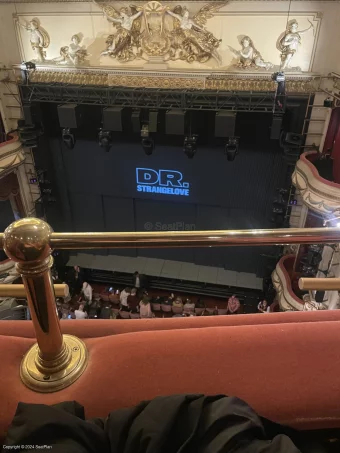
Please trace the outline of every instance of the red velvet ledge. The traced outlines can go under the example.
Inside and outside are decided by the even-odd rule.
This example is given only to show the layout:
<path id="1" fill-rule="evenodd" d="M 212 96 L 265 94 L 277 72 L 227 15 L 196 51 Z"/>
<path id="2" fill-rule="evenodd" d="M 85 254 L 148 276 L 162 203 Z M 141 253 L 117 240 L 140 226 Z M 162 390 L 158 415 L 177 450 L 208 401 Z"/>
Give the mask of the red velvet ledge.
<path id="1" fill-rule="evenodd" d="M 153 398 L 159 395 L 193 392 L 209 394 L 221 393 L 238 396 L 248 402 L 258 413 L 275 421 L 301 429 L 315 429 L 340 427 L 340 362 L 338 358 L 338 345 L 340 341 L 340 313 L 336 311 L 243 315 L 185 319 L 65 321 L 61 323 L 63 332 L 76 334 L 85 340 L 90 356 L 88 368 L 80 379 L 70 387 L 54 394 L 38 394 L 27 389 L 20 381 L 19 368 L 22 357 L 35 340 L 23 336 L 28 336 L 31 329 L 31 322 L 0 322 L 0 352 L 1 359 L 0 380 L 0 438 L 4 434 L 14 414 L 18 401 L 50 404 L 69 399 L 75 399 L 85 406 L 87 417 L 106 416 L 110 410 L 135 405 L 141 400 Z"/>

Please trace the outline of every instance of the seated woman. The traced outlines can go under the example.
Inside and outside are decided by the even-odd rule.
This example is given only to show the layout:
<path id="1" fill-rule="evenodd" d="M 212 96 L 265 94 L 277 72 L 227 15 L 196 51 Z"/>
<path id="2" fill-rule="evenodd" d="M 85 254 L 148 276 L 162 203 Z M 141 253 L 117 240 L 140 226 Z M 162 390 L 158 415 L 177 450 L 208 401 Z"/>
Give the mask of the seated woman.
<path id="1" fill-rule="evenodd" d="M 269 313 L 270 311 L 270 306 L 269 306 L 267 301 L 264 298 L 264 300 L 259 302 L 258 307 L 257 307 L 259 312 L 262 313 Z"/>
<path id="2" fill-rule="evenodd" d="M 195 303 L 191 302 L 190 299 L 186 299 L 186 301 L 183 308 L 184 308 L 184 313 L 190 314 L 194 313 L 195 309 Z"/>
<path id="3" fill-rule="evenodd" d="M 151 308 L 150 300 L 148 297 L 144 296 L 142 300 L 141 300 L 139 304 L 139 308 L 140 318 L 152 318 L 153 316 L 153 314 Z"/>
<path id="4" fill-rule="evenodd" d="M 184 309 L 183 308 L 183 303 L 181 298 L 179 297 L 178 297 L 172 302 L 172 306 L 175 307 Z"/>
<path id="5" fill-rule="evenodd" d="M 176 314 L 179 314 L 183 312 L 183 303 L 181 298 L 179 297 L 178 297 L 173 301 L 172 306 L 172 312 Z"/>

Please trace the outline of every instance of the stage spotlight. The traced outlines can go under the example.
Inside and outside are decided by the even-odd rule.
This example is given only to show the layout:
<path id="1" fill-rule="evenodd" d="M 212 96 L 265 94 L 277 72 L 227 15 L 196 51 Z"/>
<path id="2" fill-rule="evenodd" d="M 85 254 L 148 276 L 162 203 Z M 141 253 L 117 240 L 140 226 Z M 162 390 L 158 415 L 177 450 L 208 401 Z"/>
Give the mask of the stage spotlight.
<path id="1" fill-rule="evenodd" d="M 100 147 L 104 148 L 105 151 L 108 153 L 112 145 L 111 132 L 106 130 L 100 129 L 98 136 L 99 144 Z"/>
<path id="2" fill-rule="evenodd" d="M 34 62 L 28 61 L 30 62 L 22 62 L 20 66 L 21 72 L 21 77 L 23 82 L 26 83 L 28 82 L 30 73 L 36 70 L 36 66 Z"/>
<path id="3" fill-rule="evenodd" d="M 141 144 L 146 155 L 152 155 L 154 148 L 154 142 L 152 138 L 148 137 L 144 137 L 141 141 Z"/>
<path id="4" fill-rule="evenodd" d="M 21 67 L 23 68 L 21 69 L 30 70 L 35 70 L 36 68 L 36 66 L 34 62 L 30 61 L 28 62 L 22 62 Z"/>
<path id="5" fill-rule="evenodd" d="M 280 83 L 285 82 L 285 73 L 283 72 L 277 72 L 272 74 L 272 80 L 277 83 Z"/>
<path id="6" fill-rule="evenodd" d="M 227 160 L 230 161 L 234 161 L 235 158 L 238 153 L 239 147 L 239 139 L 234 137 L 230 137 L 228 140 L 228 141 L 225 146 L 225 155 L 227 156 Z"/>
<path id="7" fill-rule="evenodd" d="M 74 134 L 72 134 L 70 128 L 64 128 L 62 131 L 62 138 L 63 142 L 68 149 L 73 149 L 75 145 L 76 141 Z"/>
<path id="8" fill-rule="evenodd" d="M 141 144 L 144 151 L 146 155 L 152 155 L 154 148 L 154 141 L 149 135 L 149 126 L 145 124 L 142 126 L 141 133 Z"/>
<path id="9" fill-rule="evenodd" d="M 198 137 L 197 135 L 194 135 L 190 136 L 186 136 L 184 140 L 183 148 L 184 152 L 189 159 L 192 159 L 196 153 L 197 149 L 197 141 Z"/>

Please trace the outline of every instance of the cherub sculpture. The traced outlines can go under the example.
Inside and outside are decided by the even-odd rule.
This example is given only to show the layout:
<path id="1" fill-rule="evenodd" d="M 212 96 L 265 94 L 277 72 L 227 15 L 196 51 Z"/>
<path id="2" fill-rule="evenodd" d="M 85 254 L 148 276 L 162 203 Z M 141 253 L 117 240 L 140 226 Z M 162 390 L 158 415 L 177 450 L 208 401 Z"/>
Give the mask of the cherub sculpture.
<path id="1" fill-rule="evenodd" d="M 248 36 L 244 36 L 240 42 L 242 49 L 238 51 L 229 46 L 229 48 L 239 59 L 237 66 L 245 69 L 248 68 L 255 67 L 259 68 L 263 68 L 267 70 L 271 69 L 274 65 L 272 63 L 264 61 L 261 55 L 256 49 L 252 41 Z"/>
<path id="2" fill-rule="evenodd" d="M 106 43 L 107 47 L 106 50 L 101 53 L 101 55 L 108 55 L 120 61 L 124 62 L 132 60 L 139 56 L 140 56 L 140 39 L 141 19 L 142 11 L 138 11 L 135 6 L 130 6 L 130 8 L 122 7 L 118 13 L 115 8 L 109 5 L 104 5 L 96 4 L 101 7 L 107 19 L 111 22 L 116 25 L 116 33 L 108 36 Z"/>
<path id="3" fill-rule="evenodd" d="M 179 59 L 185 60 L 190 63 L 196 61 L 203 63 L 213 57 L 220 65 L 221 61 L 220 56 L 217 51 L 221 41 L 220 39 L 215 38 L 213 34 L 204 28 L 209 18 L 213 17 L 213 12 L 225 5 L 227 3 L 223 2 L 221 3 L 214 3 L 203 6 L 197 14 L 191 20 L 188 9 L 179 5 L 175 7 L 173 11 L 167 8 L 167 13 L 175 19 L 174 24 L 174 28 L 171 34 L 172 42 L 170 52 L 170 59 L 174 60 Z"/>
<path id="4" fill-rule="evenodd" d="M 65 46 L 60 49 L 60 57 L 52 59 L 58 64 L 66 64 L 70 63 L 76 66 L 84 62 L 85 58 L 86 58 L 87 54 L 86 50 L 80 46 L 81 40 L 77 34 L 72 36 L 70 46 Z"/>
<path id="5" fill-rule="evenodd" d="M 281 49 L 281 63 L 280 70 L 286 70 L 291 60 L 297 51 L 299 46 L 301 43 L 301 35 L 304 34 L 312 28 L 314 31 L 314 26 L 312 22 L 310 22 L 310 26 L 306 29 L 298 31 L 298 22 L 294 19 L 289 25 L 283 37 L 280 41 L 279 46 L 280 51 Z"/>
<path id="6" fill-rule="evenodd" d="M 44 49 L 48 47 L 50 43 L 49 37 L 46 31 L 40 27 L 39 21 L 36 19 L 32 19 L 29 23 L 25 25 L 18 21 L 18 24 L 23 28 L 30 33 L 30 42 L 33 50 L 35 54 L 35 61 L 40 62 L 44 62 L 46 57 L 46 53 Z"/>

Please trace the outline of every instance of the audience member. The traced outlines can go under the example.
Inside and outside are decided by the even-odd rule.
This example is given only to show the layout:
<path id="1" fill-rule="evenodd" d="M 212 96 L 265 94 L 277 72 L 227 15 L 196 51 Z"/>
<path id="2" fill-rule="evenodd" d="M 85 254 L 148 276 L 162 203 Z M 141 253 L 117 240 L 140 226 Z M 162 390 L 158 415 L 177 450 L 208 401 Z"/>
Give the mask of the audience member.
<path id="1" fill-rule="evenodd" d="M 198 298 L 200 299 L 197 299 L 195 306 L 195 308 L 204 308 L 206 307 L 205 303 L 202 299 Z"/>
<path id="2" fill-rule="evenodd" d="M 179 308 L 183 308 L 183 303 L 181 298 L 179 297 L 178 297 L 172 302 L 172 306 L 175 307 Z"/>
<path id="3" fill-rule="evenodd" d="M 174 299 L 174 295 L 172 294 L 168 297 L 163 298 L 162 302 L 161 303 L 163 304 L 172 306 Z"/>
<path id="4" fill-rule="evenodd" d="M 84 310 L 84 304 L 80 304 L 78 309 L 74 311 L 75 317 L 75 319 L 85 319 L 89 316 L 88 315 Z"/>
<path id="5" fill-rule="evenodd" d="M 128 307 L 128 298 L 131 294 L 131 289 L 128 287 L 126 287 L 120 294 L 120 303 L 122 308 L 125 307 L 129 308 Z"/>
<path id="6" fill-rule="evenodd" d="M 184 313 L 186 314 L 190 314 L 194 313 L 195 307 L 195 303 L 191 302 L 190 299 L 186 299 L 186 301 L 183 307 L 184 309 Z"/>
<path id="7" fill-rule="evenodd" d="M 85 282 L 83 284 L 81 293 L 87 305 L 90 305 L 92 302 L 92 292 L 93 294 L 92 288 L 89 283 Z"/>
<path id="8" fill-rule="evenodd" d="M 89 307 L 88 311 L 88 315 L 89 319 L 98 319 L 100 311 L 100 301 L 96 301 L 96 299 Z"/>
<path id="9" fill-rule="evenodd" d="M 68 277 L 68 282 L 70 287 L 70 291 L 72 296 L 77 295 L 81 292 L 83 281 L 81 270 L 79 266 L 74 266 L 72 270 L 69 272 Z"/>
<path id="10" fill-rule="evenodd" d="M 111 319 L 113 314 L 112 309 L 110 303 L 105 303 L 102 307 L 100 311 L 100 316 L 99 314 L 100 319 Z"/>
<path id="11" fill-rule="evenodd" d="M 227 313 L 232 315 L 238 313 L 240 309 L 240 304 L 239 300 L 234 293 L 228 300 L 227 309 Z"/>
<path id="12" fill-rule="evenodd" d="M 142 300 L 140 301 L 139 305 L 139 309 L 140 317 L 143 318 L 149 318 L 153 317 L 153 314 L 151 308 L 150 300 L 148 297 L 144 296 Z"/>
<path id="13" fill-rule="evenodd" d="M 258 307 L 257 307 L 260 313 L 269 313 L 270 311 L 270 306 L 268 304 L 267 300 L 263 299 L 265 300 L 259 302 Z"/>
<path id="14" fill-rule="evenodd" d="M 140 292 L 143 288 L 147 288 L 147 279 L 145 275 L 141 274 L 137 271 L 135 271 L 132 278 L 132 286 L 137 289 L 137 294 L 140 294 Z"/>

